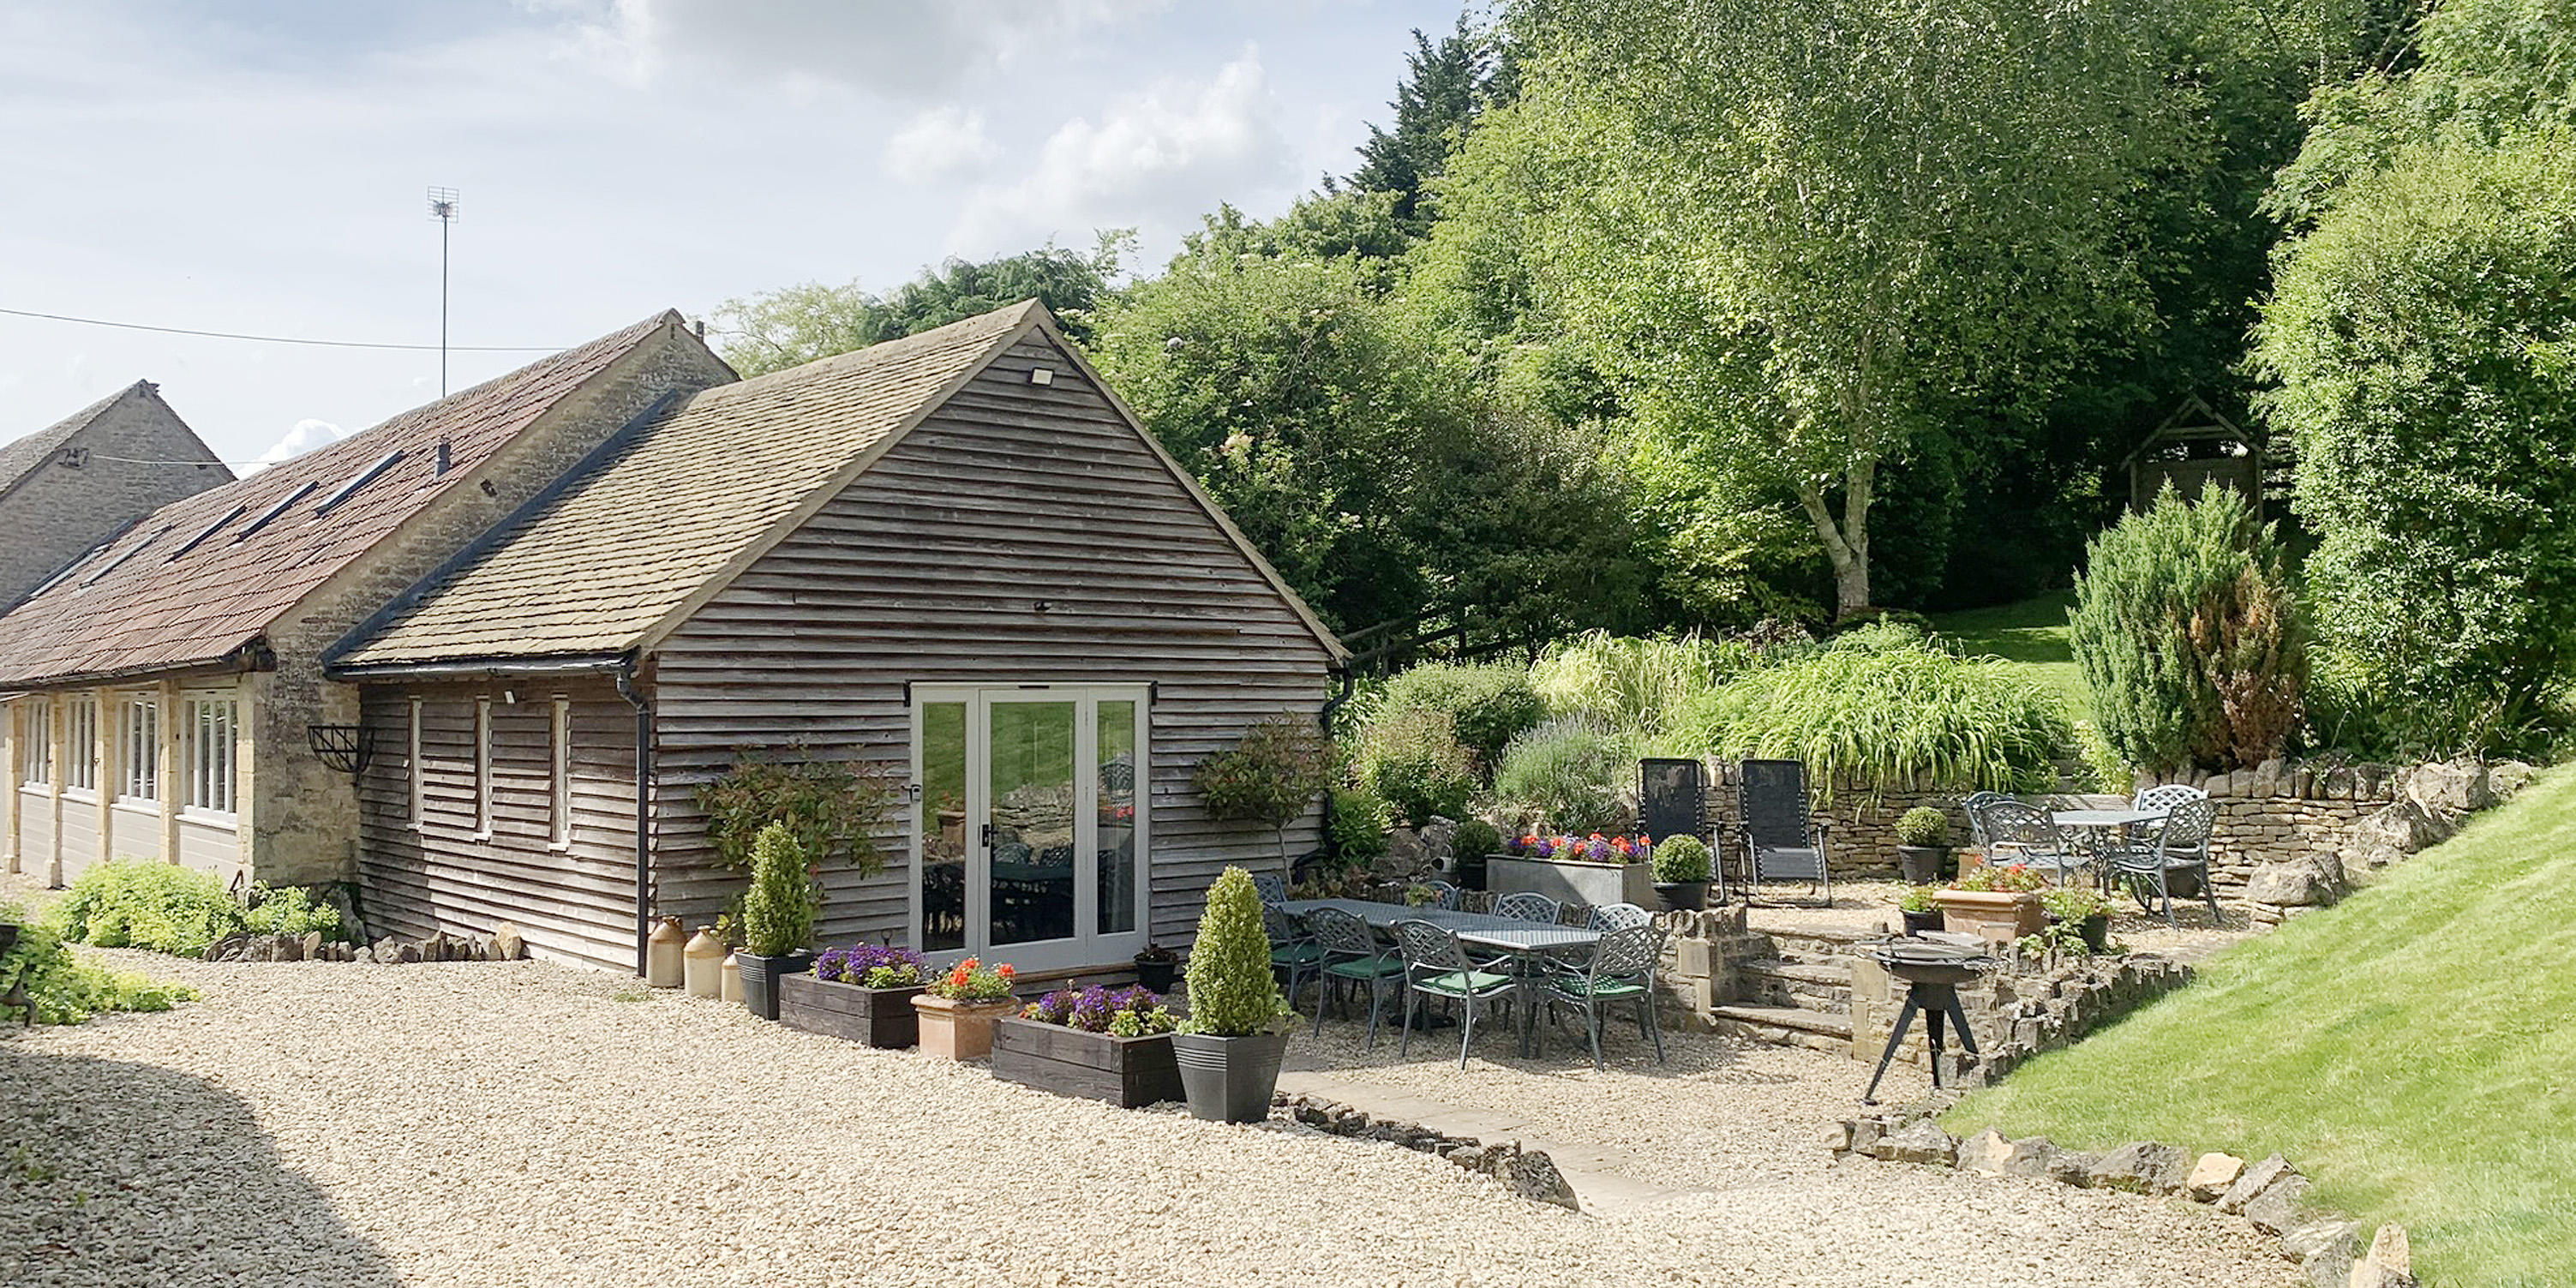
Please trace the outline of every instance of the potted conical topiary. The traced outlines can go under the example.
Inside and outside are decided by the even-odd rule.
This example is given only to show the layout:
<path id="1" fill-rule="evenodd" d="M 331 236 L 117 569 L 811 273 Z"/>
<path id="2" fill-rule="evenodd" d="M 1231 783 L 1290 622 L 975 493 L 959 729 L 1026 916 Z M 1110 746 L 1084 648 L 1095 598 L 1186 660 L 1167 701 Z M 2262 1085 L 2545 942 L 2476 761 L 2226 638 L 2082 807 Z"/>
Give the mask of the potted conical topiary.
<path id="1" fill-rule="evenodd" d="M 1653 887 L 1665 911 L 1702 910 L 1712 870 L 1712 857 L 1706 845 L 1696 835 L 1680 834 L 1661 839 L 1653 844 L 1650 855 L 1654 879 Z"/>
<path id="2" fill-rule="evenodd" d="M 1199 1119 L 1244 1123 L 1267 1118 L 1287 1040 L 1281 1021 L 1290 1011 L 1275 981 L 1259 895 L 1249 873 L 1229 866 L 1211 888 L 1185 974 L 1190 1015 L 1171 1039 L 1189 1109 Z"/>
<path id="3" fill-rule="evenodd" d="M 786 825 L 773 822 L 760 831 L 753 842 L 753 881 L 743 900 L 742 923 L 745 942 L 738 956 L 746 1008 L 768 1021 L 778 1019 L 779 978 L 811 968 L 813 957 L 810 948 L 821 900 L 803 851 Z"/>

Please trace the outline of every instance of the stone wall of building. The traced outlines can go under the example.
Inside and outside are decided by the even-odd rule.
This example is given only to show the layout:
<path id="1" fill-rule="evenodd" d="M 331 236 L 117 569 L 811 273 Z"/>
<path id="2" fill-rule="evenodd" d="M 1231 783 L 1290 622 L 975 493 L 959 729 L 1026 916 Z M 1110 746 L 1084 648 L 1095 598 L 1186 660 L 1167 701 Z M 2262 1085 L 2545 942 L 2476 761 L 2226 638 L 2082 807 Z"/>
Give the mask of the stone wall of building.
<path id="1" fill-rule="evenodd" d="M 0 608 L 14 603 L 68 563 L 165 504 L 231 481 L 233 475 L 172 411 L 149 382 L 137 382 L 102 405 L 44 461 L 16 480 L 0 479 L 0 553 Z"/>

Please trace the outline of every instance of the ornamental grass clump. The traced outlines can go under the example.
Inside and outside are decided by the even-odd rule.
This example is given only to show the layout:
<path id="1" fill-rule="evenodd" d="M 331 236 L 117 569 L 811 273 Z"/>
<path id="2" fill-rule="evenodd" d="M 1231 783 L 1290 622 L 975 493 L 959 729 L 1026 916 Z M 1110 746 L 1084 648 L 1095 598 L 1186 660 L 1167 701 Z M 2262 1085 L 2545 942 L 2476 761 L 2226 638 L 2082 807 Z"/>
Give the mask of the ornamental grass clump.
<path id="1" fill-rule="evenodd" d="M 1621 637 L 1597 631 L 1550 642 L 1530 669 L 1531 684 L 1555 717 L 1580 716 L 1628 734 L 1651 737 L 1665 731 L 1671 719 L 1693 700 L 1717 688 L 1730 677 L 1752 668 L 1760 660 L 1751 646 L 1690 635 L 1674 638 Z"/>
<path id="2" fill-rule="evenodd" d="M 911 948 L 863 943 L 846 948 L 826 949 L 815 960 L 814 973 L 821 980 L 877 989 L 910 987 L 923 983 L 927 969 L 925 958 Z"/>
<path id="3" fill-rule="evenodd" d="M 1229 866 L 1211 887 L 1185 974 L 1191 1015 L 1182 1026 L 1183 1032 L 1223 1037 L 1247 1037 L 1267 1033 L 1290 1011 L 1273 975 L 1270 944 L 1263 925 L 1261 900 L 1249 872 Z"/>
<path id="4" fill-rule="evenodd" d="M 1546 722 L 1515 739 L 1506 750 L 1495 776 L 1495 795 L 1505 810 L 1523 824 L 1540 823 L 1577 834 L 1618 829 L 1627 816 L 1622 791 L 1637 773 L 1634 743 L 1594 716 L 1569 716 Z"/>
<path id="5" fill-rule="evenodd" d="M 1706 844 L 1696 835 L 1681 834 L 1668 837 L 1654 843 L 1650 850 L 1654 881 L 1666 884 L 1683 884 L 1709 881 L 1712 869 L 1712 856 Z"/>
<path id="6" fill-rule="evenodd" d="M 805 948 L 811 941 L 822 901 L 804 852 L 787 826 L 774 822 L 760 831 L 752 847 L 753 882 L 743 898 L 742 921 L 746 951 L 761 957 L 783 956 Z"/>
<path id="7" fill-rule="evenodd" d="M 1079 990 L 1063 989 L 1050 992 L 1022 1010 L 1023 1019 L 1118 1037 L 1145 1037 L 1173 1032 L 1178 1025 L 1163 998 L 1140 985 L 1118 990 L 1096 985 Z"/>

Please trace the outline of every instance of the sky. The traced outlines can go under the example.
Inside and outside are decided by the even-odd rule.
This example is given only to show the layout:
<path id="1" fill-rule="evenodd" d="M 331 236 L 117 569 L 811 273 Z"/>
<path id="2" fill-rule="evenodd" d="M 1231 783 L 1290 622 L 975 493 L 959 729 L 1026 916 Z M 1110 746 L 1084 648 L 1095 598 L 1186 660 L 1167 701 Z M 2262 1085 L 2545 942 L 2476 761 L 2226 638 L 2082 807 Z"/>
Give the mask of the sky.
<path id="1" fill-rule="evenodd" d="M 1386 123 L 1414 28 L 1439 36 L 1457 21 L 1463 0 L 381 0 L 0 0 L 0 309 L 277 337 L 436 345 L 442 229 L 427 213 L 428 188 L 458 191 L 448 270 L 452 345 L 566 348 L 672 307 L 699 318 L 727 300 L 810 280 L 887 290 L 948 256 L 982 258 L 1053 243 L 1087 251 L 1101 228 L 1138 229 L 1141 267 L 1157 269 L 1199 217 L 1226 202 L 1264 218 L 1355 162 L 1368 122 Z M 147 379 L 226 461 L 277 460 L 438 397 L 439 353 L 293 346 L 120 330 L 0 314 L 0 442 L 39 430 L 138 379 Z M 458 389 L 536 359 L 537 352 L 451 352 L 448 383 Z"/>

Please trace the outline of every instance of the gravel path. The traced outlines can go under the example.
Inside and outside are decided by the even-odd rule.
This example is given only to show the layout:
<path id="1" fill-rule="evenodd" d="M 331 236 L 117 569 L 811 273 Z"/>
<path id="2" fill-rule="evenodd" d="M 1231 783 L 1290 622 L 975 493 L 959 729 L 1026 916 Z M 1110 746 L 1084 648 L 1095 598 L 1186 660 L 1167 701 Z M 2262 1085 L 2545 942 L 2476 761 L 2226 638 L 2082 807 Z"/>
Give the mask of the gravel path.
<path id="1" fill-rule="evenodd" d="M 1201 1125 L 1172 1108 L 1130 1113 L 995 1083 L 981 1068 L 868 1050 L 758 1022 L 736 1007 L 643 991 L 627 978 L 531 963 L 392 967 L 317 964 L 207 965 L 112 952 L 101 955 L 204 987 L 208 999 L 167 1015 L 120 1017 L 0 1041 L 0 1285 L 617 1285 L 651 1283 L 1323 1285 L 1608 1284 L 2288 1284 L 2294 1276 L 2248 1228 L 2169 1203 L 1879 1164 L 1825 1165 L 1811 1133 L 1830 1100 L 1847 1104 L 1849 1072 L 1792 1054 L 1681 1039 L 1675 1077 L 1646 1072 L 1514 1074 L 1480 1064 L 1463 1079 L 1420 1046 L 1412 1062 L 1366 1061 L 1367 1075 L 1561 1106 L 1563 1124 L 1729 1188 L 1635 1216 L 1580 1216 L 1525 1202 L 1434 1157 L 1292 1129 Z"/>

